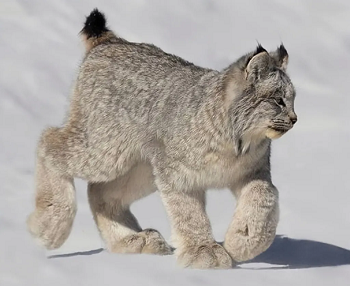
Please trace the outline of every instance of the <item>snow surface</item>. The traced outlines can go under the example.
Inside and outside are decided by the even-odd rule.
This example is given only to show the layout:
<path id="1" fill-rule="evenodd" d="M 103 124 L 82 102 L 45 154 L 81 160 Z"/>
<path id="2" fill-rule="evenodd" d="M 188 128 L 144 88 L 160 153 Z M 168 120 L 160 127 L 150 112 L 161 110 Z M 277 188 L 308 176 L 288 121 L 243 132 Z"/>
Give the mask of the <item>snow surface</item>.
<path id="1" fill-rule="evenodd" d="M 350 141 L 350 104 L 348 86 L 350 71 L 350 4 L 348 0 L 318 1 L 306 0 L 302 1 L 188 0 L 169 1 L 155 0 L 44 1 L 34 0 L 0 0 L 0 181 L 0 285 L 175 285 L 350 285 L 350 223 L 349 208 L 350 188 L 346 181 L 349 177 Z M 113 255 L 104 251 L 87 203 L 85 182 L 77 181 L 78 212 L 72 233 L 66 243 L 57 251 L 46 251 L 36 246 L 26 231 L 25 222 L 34 205 L 34 167 L 36 143 L 42 129 L 50 125 L 60 125 L 67 108 L 68 98 L 83 52 L 83 47 L 78 37 L 84 18 L 96 5 L 107 14 L 110 27 L 128 40 L 154 43 L 168 52 L 174 53 L 201 66 L 222 69 L 241 55 L 254 49 L 258 40 L 266 49 L 273 49 L 283 41 L 290 54 L 289 73 L 297 89 L 296 111 L 300 119 L 295 128 L 273 144 L 272 164 L 274 181 L 280 191 L 281 215 L 277 238 L 271 248 L 259 257 L 232 270 L 204 271 L 179 269 L 173 256 L 163 257 L 140 255 Z M 170 229 L 159 195 L 155 194 L 134 204 L 133 209 L 142 226 L 156 228 L 169 239 Z M 209 194 L 208 210 L 216 237 L 219 241 L 223 239 L 234 209 L 234 201 L 227 190 Z"/>

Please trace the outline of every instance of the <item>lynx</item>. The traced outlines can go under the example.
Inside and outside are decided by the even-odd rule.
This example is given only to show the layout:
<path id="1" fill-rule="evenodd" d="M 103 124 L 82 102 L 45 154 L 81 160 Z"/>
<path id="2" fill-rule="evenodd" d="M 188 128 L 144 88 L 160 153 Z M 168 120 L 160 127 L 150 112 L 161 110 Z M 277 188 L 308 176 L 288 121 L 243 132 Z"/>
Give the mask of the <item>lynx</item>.
<path id="1" fill-rule="evenodd" d="M 36 166 L 36 208 L 27 221 L 29 232 L 47 249 L 59 248 L 67 238 L 71 230 L 76 212 L 74 177 L 88 180 L 88 197 L 94 219 L 108 250 L 117 253 L 144 253 L 165 255 L 173 253 L 173 248 L 168 244 L 159 232 L 153 229 L 142 229 L 137 220 L 130 211 L 130 205 L 135 201 L 156 191 L 160 194 L 172 225 L 172 241 L 178 263 L 184 267 L 201 268 L 230 268 L 238 262 L 251 259 L 266 250 L 274 239 L 279 216 L 278 191 L 271 181 L 270 168 L 270 140 L 280 137 L 292 128 L 297 119 L 294 109 L 295 90 L 286 72 L 288 54 L 283 44 L 270 54 L 261 45 L 221 71 L 199 67 L 179 57 L 166 53 L 154 45 L 130 42 L 118 36 L 107 28 L 105 16 L 95 8 L 89 15 L 81 32 L 86 48 L 86 54 L 81 64 L 72 95 L 67 119 L 63 126 L 49 128 L 43 132 L 38 144 Z M 228 188 L 237 199 L 237 205 L 223 244 L 217 243 L 213 236 L 210 223 L 205 210 L 206 190 Z"/>

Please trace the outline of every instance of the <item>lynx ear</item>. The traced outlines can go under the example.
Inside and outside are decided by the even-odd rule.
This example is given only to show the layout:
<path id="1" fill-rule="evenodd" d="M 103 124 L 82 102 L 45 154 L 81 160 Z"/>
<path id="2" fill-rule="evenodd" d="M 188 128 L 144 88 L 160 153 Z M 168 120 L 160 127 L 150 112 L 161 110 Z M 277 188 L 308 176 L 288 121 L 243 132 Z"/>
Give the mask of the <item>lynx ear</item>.
<path id="1" fill-rule="evenodd" d="M 286 71 L 288 63 L 288 59 L 289 57 L 288 53 L 283 44 L 281 44 L 277 49 L 275 52 L 271 53 L 271 55 L 275 61 L 276 66 L 281 69 L 281 70 Z"/>
<path id="2" fill-rule="evenodd" d="M 260 45 L 259 44 L 256 50 L 252 56 L 248 58 L 247 64 L 246 67 L 246 79 L 254 81 L 263 78 L 269 73 L 271 66 L 271 60 L 269 55 L 267 51 Z"/>

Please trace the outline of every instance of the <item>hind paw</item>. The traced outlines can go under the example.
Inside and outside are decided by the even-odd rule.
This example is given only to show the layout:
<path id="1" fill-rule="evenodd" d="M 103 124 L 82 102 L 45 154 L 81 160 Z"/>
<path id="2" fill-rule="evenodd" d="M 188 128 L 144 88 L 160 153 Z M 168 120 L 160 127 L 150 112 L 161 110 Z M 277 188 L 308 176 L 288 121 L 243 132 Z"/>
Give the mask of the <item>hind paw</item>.
<path id="1" fill-rule="evenodd" d="M 110 250 L 111 252 L 120 253 L 142 253 L 162 255 L 172 255 L 173 251 L 172 247 L 168 244 L 159 232 L 153 229 L 146 229 L 142 231 L 131 235 L 130 235 L 119 241 L 112 246 Z"/>

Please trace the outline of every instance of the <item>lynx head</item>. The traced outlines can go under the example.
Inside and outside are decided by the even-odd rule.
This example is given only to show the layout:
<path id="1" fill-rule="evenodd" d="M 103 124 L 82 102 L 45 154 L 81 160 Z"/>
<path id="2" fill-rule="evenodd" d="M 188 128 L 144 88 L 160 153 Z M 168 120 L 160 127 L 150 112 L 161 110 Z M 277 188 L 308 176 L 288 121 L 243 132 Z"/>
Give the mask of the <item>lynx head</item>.
<path id="1" fill-rule="evenodd" d="M 276 51 L 269 53 L 259 45 L 256 51 L 244 56 L 226 70 L 226 98 L 228 102 L 229 110 L 235 138 L 240 138 L 240 140 L 260 140 L 267 137 L 273 139 L 278 138 L 290 130 L 297 121 L 297 117 L 294 111 L 294 105 L 295 91 L 290 79 L 286 73 L 286 69 L 288 61 L 288 53 L 282 44 Z"/>

